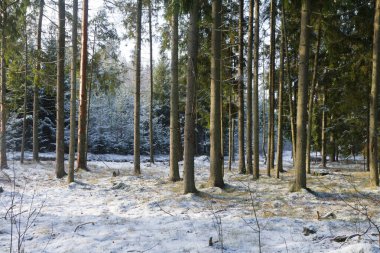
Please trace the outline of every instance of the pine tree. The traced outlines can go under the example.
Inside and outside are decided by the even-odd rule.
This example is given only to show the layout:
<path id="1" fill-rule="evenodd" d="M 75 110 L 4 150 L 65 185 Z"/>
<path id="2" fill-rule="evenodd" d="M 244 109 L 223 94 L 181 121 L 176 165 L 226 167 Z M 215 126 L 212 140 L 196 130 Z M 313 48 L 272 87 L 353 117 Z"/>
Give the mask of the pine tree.
<path id="1" fill-rule="evenodd" d="M 192 0 L 190 10 L 190 19 L 188 35 L 188 53 L 187 76 L 186 96 L 185 119 L 185 124 L 184 157 L 184 193 L 194 193 L 198 191 L 195 186 L 194 171 L 194 165 L 195 145 L 194 141 L 195 131 L 195 113 L 196 115 L 195 106 L 196 102 L 197 72 L 198 39 L 199 35 L 198 33 L 199 29 L 198 25 L 199 17 L 199 0 Z"/>
<path id="2" fill-rule="evenodd" d="M 34 78 L 33 97 L 33 161 L 39 161 L 39 135 L 38 137 L 39 129 L 39 112 L 40 108 L 39 93 L 39 89 L 41 85 L 41 66 L 42 48 L 41 43 L 42 45 L 42 24 L 44 12 L 44 0 L 40 0 L 39 9 L 39 13 L 37 33 L 37 42 L 36 73 Z"/>
<path id="3" fill-rule="evenodd" d="M 57 100 L 56 104 L 57 116 L 56 139 L 56 177 L 61 178 L 66 175 L 64 168 L 64 74 L 65 52 L 65 0 L 59 0 L 58 5 L 58 11 L 59 17 L 58 28 L 57 69 Z"/>
<path id="4" fill-rule="evenodd" d="M 378 158 L 377 127 L 378 118 L 377 114 L 378 94 L 378 88 L 380 80 L 380 1 L 376 0 L 376 5 L 374 23 L 373 47 L 372 60 L 372 78 L 370 98 L 370 107 L 369 140 L 370 151 L 369 154 L 370 180 L 371 186 L 379 186 Z"/>
<path id="5" fill-rule="evenodd" d="M 244 68 L 244 57 L 243 53 L 244 49 L 244 9 L 244 0 L 239 0 L 239 46 L 238 53 L 239 57 L 238 78 L 238 99 L 239 103 L 238 108 L 239 106 L 238 117 L 238 122 L 239 156 L 239 173 L 243 174 L 245 171 L 244 144 L 244 72 L 243 74 Z"/>
<path id="6" fill-rule="evenodd" d="M 305 166 L 306 158 L 306 135 L 307 113 L 307 102 L 308 80 L 308 70 L 309 52 L 310 44 L 309 39 L 310 11 L 310 0 L 302 0 L 301 19 L 301 28 L 299 48 L 299 58 L 298 85 L 297 118 L 297 149 L 296 154 L 295 165 L 296 175 L 295 182 L 291 190 L 294 191 L 299 191 L 303 188 L 306 188 L 306 170 Z"/>
<path id="7" fill-rule="evenodd" d="M 153 135 L 154 131 L 153 126 L 153 86 L 154 88 L 153 79 L 153 46 L 152 25 L 152 2 L 153 1 L 149 0 L 149 4 L 148 8 L 149 12 L 149 45 L 150 57 L 149 61 L 150 73 L 150 97 L 149 118 L 149 136 L 150 156 L 150 162 L 154 164 L 154 152 Z"/>
<path id="8" fill-rule="evenodd" d="M 86 151 L 86 138 L 87 116 L 87 105 L 88 107 L 87 98 L 88 94 L 87 93 L 87 72 L 88 54 L 87 50 L 88 46 L 88 0 L 83 0 L 82 25 L 82 43 L 81 50 L 80 73 L 80 88 L 79 95 L 80 93 L 79 114 L 78 137 L 78 152 L 77 165 L 78 169 L 88 170 L 87 166 Z"/>
<path id="9" fill-rule="evenodd" d="M 253 174 L 252 161 L 252 78 L 252 65 L 253 43 L 253 21 L 254 5 L 253 0 L 250 0 L 249 5 L 249 13 L 248 36 L 248 49 L 247 47 L 248 52 L 247 61 L 248 61 L 247 66 L 247 158 L 246 156 L 247 162 L 247 169 L 246 174 Z"/>
<path id="10" fill-rule="evenodd" d="M 221 140 L 221 105 L 220 107 L 221 100 L 220 96 L 221 86 L 221 76 L 220 72 L 221 68 L 221 20 L 222 0 L 212 0 L 212 27 L 211 50 L 211 91 L 210 96 L 211 100 L 210 117 L 210 173 L 209 182 L 210 186 L 223 188 L 224 186 L 222 165 Z"/>
<path id="11" fill-rule="evenodd" d="M 135 52 L 136 72 L 135 83 L 136 81 L 135 90 L 135 97 L 134 118 L 134 172 L 137 176 L 141 174 L 140 163 L 140 92 L 141 70 L 141 29 L 142 7 L 142 0 L 137 0 L 137 25 L 136 48 Z"/>
<path id="12" fill-rule="evenodd" d="M 74 173 L 75 151 L 75 146 L 76 138 L 75 140 L 76 120 L 76 91 L 77 93 L 76 84 L 76 74 L 77 68 L 76 64 L 77 58 L 77 37 L 78 15 L 78 0 L 73 0 L 73 20 L 72 27 L 73 25 L 72 32 L 72 48 L 71 71 L 71 89 L 70 112 L 70 133 L 69 156 L 69 166 L 68 181 L 69 183 L 74 182 Z"/>
<path id="13" fill-rule="evenodd" d="M 254 47 L 254 77 L 253 100 L 253 148 L 254 146 L 253 153 L 254 157 L 253 170 L 253 175 L 254 179 L 259 179 L 259 97 L 259 80 L 258 78 L 259 74 L 258 70 L 259 66 L 259 12 L 260 0 L 255 0 L 255 18 Z"/>
<path id="14" fill-rule="evenodd" d="M 267 174 L 269 177 L 271 173 L 270 171 L 274 166 L 274 108 L 274 96 L 275 90 L 274 86 L 275 78 L 275 38 L 276 16 L 276 0 L 271 0 L 270 11 L 270 62 L 269 85 L 269 108 L 268 113 L 269 117 L 268 126 L 268 151 Z"/>
<path id="15" fill-rule="evenodd" d="M 178 0 L 173 0 L 172 3 L 171 28 L 171 82 L 170 105 L 170 169 L 169 180 L 174 181 L 180 180 L 178 161 L 179 161 L 179 153 L 178 151 L 181 147 L 180 142 L 179 132 L 178 105 L 179 101 L 178 82 L 178 25 L 179 5 Z"/>
<path id="16" fill-rule="evenodd" d="M 1 122 L 0 135 L 0 169 L 8 168 L 7 162 L 6 147 L 6 125 L 7 117 L 6 113 L 7 109 L 6 104 L 6 86 L 7 82 L 6 78 L 7 74 L 7 68 L 5 56 L 5 53 L 7 49 L 7 45 L 6 43 L 7 39 L 6 28 L 7 24 L 8 6 L 6 1 L 2 1 L 1 10 L 2 10 L 1 25 L 1 53 L 0 57 L 1 65 L 1 85 L 0 108 L 0 118 Z"/>

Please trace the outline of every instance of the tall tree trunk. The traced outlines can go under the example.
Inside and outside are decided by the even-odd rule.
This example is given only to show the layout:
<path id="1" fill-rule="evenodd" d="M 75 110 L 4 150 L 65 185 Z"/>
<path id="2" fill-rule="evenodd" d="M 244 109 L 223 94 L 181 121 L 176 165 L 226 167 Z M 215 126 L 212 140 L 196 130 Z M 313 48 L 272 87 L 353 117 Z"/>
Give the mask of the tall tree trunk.
<path id="1" fill-rule="evenodd" d="M 87 110 L 87 117 L 86 124 L 85 147 L 85 161 L 87 161 L 88 155 L 88 146 L 89 148 L 88 142 L 89 144 L 88 140 L 90 125 L 90 118 L 91 106 L 92 86 L 93 80 L 94 64 L 95 48 L 96 44 L 97 26 L 96 24 L 95 26 L 94 35 L 93 37 L 92 54 L 90 71 L 90 75 L 88 83 L 88 94 L 87 99 L 88 97 Z"/>
<path id="2" fill-rule="evenodd" d="M 326 89 L 325 85 L 323 85 L 322 90 L 322 113 L 321 136 L 321 151 L 322 167 L 325 168 L 326 168 L 326 142 L 327 144 L 326 135 L 326 110 L 325 106 L 326 94 Z"/>
<path id="3" fill-rule="evenodd" d="M 179 5 L 178 0 L 173 0 L 172 5 L 173 10 L 171 20 L 172 31 L 171 38 L 171 85 L 170 108 L 170 169 L 169 180 L 174 181 L 180 180 L 178 161 L 179 161 L 179 151 L 181 148 L 180 142 L 180 138 L 178 110 L 179 99 L 178 84 L 178 25 Z"/>
<path id="4" fill-rule="evenodd" d="M 6 114 L 7 110 L 6 105 L 6 71 L 7 69 L 5 57 L 5 53 L 7 45 L 6 44 L 6 35 L 7 13 L 7 6 L 5 2 L 3 2 L 2 9 L 2 14 L 1 45 L 1 87 L 0 106 L 1 122 L 0 137 L 1 141 L 0 148 L 0 169 L 8 168 L 7 162 L 6 149 L 6 126 L 7 116 Z"/>
<path id="5" fill-rule="evenodd" d="M 271 0 L 270 17 L 270 62 L 269 85 L 269 108 L 268 113 L 269 117 L 268 126 L 268 152 L 267 175 L 270 176 L 271 174 L 270 170 L 274 167 L 274 113 L 274 96 L 275 90 L 274 86 L 275 78 L 275 37 L 276 15 L 276 0 Z"/>
<path id="6" fill-rule="evenodd" d="M 80 73 L 81 77 L 80 82 L 80 92 L 79 115 L 78 138 L 78 156 L 77 165 L 78 169 L 88 170 L 87 166 L 86 153 L 86 136 L 87 114 L 87 72 L 88 54 L 87 50 L 88 46 L 88 0 L 83 0 L 82 30 L 82 45 L 81 52 Z"/>
<path id="7" fill-rule="evenodd" d="M 228 124 L 229 124 L 228 128 L 229 132 L 228 137 L 229 135 L 228 148 L 229 159 L 228 164 L 228 170 L 231 171 L 232 165 L 232 159 L 233 153 L 232 155 L 233 149 L 233 125 L 232 106 L 232 84 L 230 84 L 229 91 L 229 107 Z"/>
<path id="8" fill-rule="evenodd" d="M 249 7 L 249 13 L 248 36 L 248 40 L 247 73 L 247 158 L 246 156 L 247 162 L 247 169 L 246 174 L 253 174 L 252 161 L 252 78 L 252 65 L 253 43 L 253 20 L 254 0 L 250 0 Z"/>
<path id="9" fill-rule="evenodd" d="M 313 122 L 313 117 L 314 99 L 315 89 L 316 91 L 317 78 L 318 62 L 320 46 L 321 34 L 321 25 L 322 13 L 320 10 L 320 16 L 319 18 L 318 31 L 316 49 L 314 60 L 313 73 L 310 91 L 308 106 L 308 119 L 307 134 L 306 155 L 306 170 L 308 174 L 311 174 L 310 162 L 311 142 L 311 133 Z"/>
<path id="10" fill-rule="evenodd" d="M 370 144 L 369 138 L 370 138 L 369 134 L 370 120 L 370 109 L 369 111 L 370 105 L 370 94 L 368 91 L 368 95 L 367 108 L 368 108 L 367 113 L 367 140 L 365 149 L 366 155 L 366 171 L 370 171 L 369 162 Z"/>
<path id="11" fill-rule="evenodd" d="M 267 162 L 266 145 L 266 130 L 265 132 L 266 126 L 266 98 L 265 85 L 263 85 L 263 92 L 262 111 L 262 148 L 264 159 L 264 164 L 268 163 Z M 263 62 L 263 83 L 265 83 L 265 75 L 266 75 L 264 67 L 264 59 Z"/>
<path id="12" fill-rule="evenodd" d="M 380 80 L 380 26 L 380 0 L 376 0 L 376 7 L 374 23 L 373 49 L 372 60 L 372 78 L 370 100 L 370 113 L 369 136 L 370 136 L 369 141 L 370 150 L 369 154 L 370 182 L 371 186 L 379 186 L 378 158 L 377 130 L 378 114 L 377 106 L 378 102 L 378 88 Z"/>
<path id="13" fill-rule="evenodd" d="M 253 178 L 258 180 L 259 176 L 259 97 L 258 99 L 259 93 L 259 78 L 258 80 L 259 71 L 258 73 L 259 63 L 259 10 L 260 0 L 255 0 L 255 21 L 254 44 L 254 77 L 253 100 L 253 155 L 254 159 L 253 166 Z"/>
<path id="14" fill-rule="evenodd" d="M 277 129 L 278 127 L 277 140 L 277 151 L 276 164 L 277 162 L 276 171 L 276 178 L 279 178 L 280 172 L 283 172 L 283 97 L 284 75 L 284 41 L 285 43 L 284 37 L 283 28 L 282 30 L 281 38 L 280 51 L 279 81 L 278 94 L 278 124 Z M 285 24 L 282 24 L 282 29 L 284 25 Z M 282 7 L 283 9 L 283 5 L 282 3 Z"/>
<path id="15" fill-rule="evenodd" d="M 136 83 L 134 113 L 134 172 L 137 176 L 141 174 L 140 165 L 140 93 L 141 71 L 141 29 L 142 7 L 142 0 L 137 0 L 137 23 L 136 52 L 135 50 L 136 58 L 136 74 L 135 81 Z"/>
<path id="16" fill-rule="evenodd" d="M 330 162 L 335 162 L 336 154 L 335 138 L 333 130 L 330 130 L 330 137 L 329 135 L 330 141 L 329 139 L 330 143 Z M 333 119 L 332 115 L 330 118 L 330 125 L 332 125 Z"/>
<path id="17" fill-rule="evenodd" d="M 290 119 L 291 135 L 292 148 L 292 152 L 293 164 L 295 160 L 296 148 L 296 136 L 295 115 L 293 99 L 293 90 L 291 81 L 290 68 L 290 59 L 288 51 L 287 33 L 286 26 L 285 10 L 283 6 L 282 11 L 282 30 L 284 38 L 285 56 L 287 60 L 286 63 L 286 70 L 287 76 L 286 74 L 287 79 L 288 89 L 289 115 Z"/>
<path id="18" fill-rule="evenodd" d="M 42 24 L 43 16 L 44 0 L 40 0 L 39 11 L 39 18 L 37 32 L 37 42 L 36 73 L 34 78 L 33 97 L 33 161 L 38 162 L 39 160 L 39 140 L 38 136 L 39 130 L 39 91 L 41 79 L 40 77 L 41 65 L 41 59 L 42 51 L 41 42 Z"/>
<path id="19" fill-rule="evenodd" d="M 187 76 L 185 118 L 185 124 L 184 157 L 184 193 L 194 193 L 198 191 L 195 186 L 194 171 L 194 159 L 195 147 L 194 142 L 195 128 L 195 103 L 196 105 L 195 97 L 197 82 L 197 65 L 198 45 L 199 29 L 198 25 L 199 13 L 199 4 L 198 0 L 193 0 L 191 4 L 189 29 L 188 40 L 188 53 Z"/>
<path id="20" fill-rule="evenodd" d="M 66 175 L 64 168 L 64 74 L 65 52 L 65 0 L 59 0 L 58 3 L 59 20 L 58 24 L 58 41 L 57 64 L 57 102 L 56 106 L 57 114 L 56 139 L 56 177 L 61 178 Z"/>
<path id="21" fill-rule="evenodd" d="M 210 168 L 209 185 L 215 187 L 224 187 L 223 174 L 221 163 L 222 162 L 221 145 L 221 108 L 220 104 L 221 100 L 220 95 L 221 77 L 220 73 L 221 61 L 221 18 L 222 0 L 212 0 L 212 20 L 213 18 L 212 27 L 211 50 L 211 74 L 210 113 Z"/>
<path id="22" fill-rule="evenodd" d="M 25 64 L 24 83 L 24 95 L 23 114 L 23 120 L 22 135 L 21 152 L 20 159 L 20 163 L 24 163 L 24 155 L 26 139 L 26 125 L 27 105 L 27 94 L 28 88 L 27 84 L 28 70 L 28 50 L 27 46 L 28 46 L 27 26 L 27 15 L 25 15 L 24 25 L 25 31 Z"/>
<path id="23" fill-rule="evenodd" d="M 72 27 L 73 25 L 72 32 L 72 48 L 71 71 L 71 89 L 70 112 L 70 133 L 69 156 L 69 164 L 68 179 L 68 183 L 74 182 L 74 174 L 75 152 L 75 146 L 76 140 L 75 136 L 76 126 L 76 94 L 77 90 L 76 85 L 76 74 L 77 68 L 76 64 L 77 56 L 77 38 L 78 16 L 78 0 L 73 0 L 73 20 Z"/>
<path id="24" fill-rule="evenodd" d="M 301 21 L 301 29 L 299 49 L 299 54 L 298 91 L 297 114 L 297 147 L 295 165 L 296 175 L 295 182 L 292 189 L 294 191 L 299 191 L 303 188 L 306 188 L 306 141 L 307 107 L 308 76 L 308 72 L 309 50 L 310 46 L 309 37 L 310 11 L 310 0 L 302 0 Z"/>
<path id="25" fill-rule="evenodd" d="M 243 74 L 244 68 L 244 57 L 243 53 L 244 41 L 244 28 L 243 30 L 244 22 L 244 0 L 239 0 L 239 53 L 238 82 L 238 99 L 239 103 L 238 110 L 239 108 L 238 115 L 238 127 L 239 149 L 239 173 L 244 174 L 245 172 L 244 146 L 244 72 Z"/>
<path id="26" fill-rule="evenodd" d="M 153 55 L 152 26 L 152 2 L 153 1 L 149 0 L 149 35 L 150 57 L 149 62 L 150 60 L 150 98 L 149 119 L 149 133 L 150 153 L 150 163 L 154 163 L 154 154 L 153 133 L 153 86 L 154 88 L 153 81 Z"/>

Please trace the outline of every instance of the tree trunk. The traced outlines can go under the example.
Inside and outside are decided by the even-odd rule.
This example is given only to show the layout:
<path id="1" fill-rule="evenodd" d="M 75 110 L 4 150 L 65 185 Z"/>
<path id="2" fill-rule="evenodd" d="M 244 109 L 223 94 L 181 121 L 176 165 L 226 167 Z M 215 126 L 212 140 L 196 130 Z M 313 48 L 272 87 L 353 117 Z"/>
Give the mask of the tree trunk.
<path id="1" fill-rule="evenodd" d="M 330 162 L 335 162 L 336 155 L 335 138 L 334 133 L 331 129 L 330 132 Z M 330 119 L 330 123 L 332 126 L 332 115 Z"/>
<path id="2" fill-rule="evenodd" d="M 259 101 L 258 97 L 259 89 L 259 78 L 258 80 L 259 72 L 258 73 L 259 64 L 259 10 L 260 0 L 255 0 L 255 22 L 254 45 L 254 77 L 253 100 L 253 154 L 254 158 L 253 167 L 253 179 L 259 179 Z"/>
<path id="3" fill-rule="evenodd" d="M 307 107 L 308 76 L 308 72 L 309 50 L 310 46 L 309 37 L 310 11 L 310 0 L 302 0 L 301 21 L 301 29 L 299 49 L 299 55 L 298 90 L 297 113 L 297 147 L 295 165 L 296 175 L 295 182 L 293 186 L 293 191 L 299 191 L 303 188 L 306 188 L 306 170 L 305 166 L 306 158 L 306 141 Z"/>
<path id="4" fill-rule="evenodd" d="M 276 171 L 276 178 L 279 178 L 280 172 L 283 172 L 283 97 L 284 75 L 284 37 L 283 28 L 282 30 L 281 38 L 280 51 L 280 56 L 279 77 L 278 98 L 278 124 L 277 129 L 278 127 L 277 140 L 277 151 L 276 164 L 277 162 Z M 282 23 L 282 29 L 283 27 L 284 23 L 283 25 Z M 283 9 L 283 4 L 282 7 Z"/>
<path id="5" fill-rule="evenodd" d="M 153 1 L 149 0 L 149 32 L 150 60 L 149 58 L 150 64 L 150 98 L 149 119 L 149 133 L 150 153 L 150 163 L 154 163 L 154 154 L 153 133 L 153 86 L 153 51 L 152 30 L 152 2 Z"/>
<path id="6" fill-rule="evenodd" d="M 321 88 L 323 89 L 322 92 L 322 115 L 321 134 L 321 151 L 322 167 L 325 168 L 326 168 L 326 142 L 327 144 L 326 137 L 326 111 L 325 107 L 326 93 L 326 89 L 325 85 Z"/>
<path id="7" fill-rule="evenodd" d="M 229 91 L 229 107 L 228 124 L 229 124 L 228 128 L 229 132 L 228 137 L 229 135 L 228 148 L 229 159 L 228 164 L 228 170 L 231 171 L 232 165 L 232 159 L 233 153 L 232 155 L 233 149 L 233 125 L 232 106 L 232 94 L 233 90 L 232 88 L 232 84 L 230 84 Z"/>
<path id="8" fill-rule="evenodd" d="M 270 17 L 270 62 L 269 85 L 269 108 L 268 113 L 269 117 L 268 126 L 268 152 L 267 175 L 270 176 L 271 174 L 270 170 L 274 167 L 274 113 L 274 97 L 275 89 L 274 85 L 275 79 L 275 37 L 276 15 L 276 4 L 275 0 L 271 0 Z"/>
<path id="9" fill-rule="evenodd" d="M 5 53 L 7 45 L 6 44 L 6 29 L 5 29 L 7 22 L 7 6 L 5 2 L 3 2 L 2 9 L 3 11 L 1 35 L 1 96 L 0 105 L 1 123 L 0 136 L 1 142 L 0 151 L 1 149 L 0 156 L 0 169 L 4 169 L 8 168 L 7 162 L 6 149 L 6 125 L 7 117 L 6 112 L 7 114 L 6 101 L 6 71 L 7 69 L 5 57 Z"/>
<path id="10" fill-rule="evenodd" d="M 212 20 L 213 18 L 212 27 L 211 50 L 211 88 L 210 99 L 211 97 L 210 106 L 210 171 L 209 184 L 210 186 L 223 188 L 224 187 L 222 166 L 221 165 L 222 160 L 221 147 L 221 108 L 220 104 L 221 100 L 220 95 L 221 77 L 220 73 L 221 61 L 221 18 L 222 0 L 212 0 Z"/>
<path id="11" fill-rule="evenodd" d="M 75 136 L 76 126 L 76 94 L 77 90 L 76 85 L 76 72 L 77 68 L 76 64 L 77 56 L 77 38 L 78 16 L 78 0 L 73 0 L 73 20 L 72 27 L 73 25 L 72 32 L 72 48 L 71 71 L 71 89 L 70 112 L 70 133 L 69 156 L 69 164 L 68 179 L 68 183 L 74 182 L 74 174 L 75 152 L 75 146 L 76 140 Z"/>
<path id="12" fill-rule="evenodd" d="M 247 169 L 246 174 L 253 174 L 252 161 L 252 64 L 253 42 L 253 13 L 254 5 L 253 0 L 250 0 L 249 7 L 249 13 L 248 36 L 248 44 L 247 67 L 247 158 L 246 156 L 247 162 Z"/>
<path id="13" fill-rule="evenodd" d="M 86 153 L 86 136 L 87 114 L 87 72 L 88 54 L 87 50 L 88 46 L 88 0 L 84 0 L 83 3 L 82 29 L 82 45 L 81 52 L 80 73 L 81 77 L 80 88 L 79 118 L 78 135 L 78 156 L 77 165 L 78 169 L 88 170 L 87 166 Z"/>
<path id="14" fill-rule="evenodd" d="M 262 62 L 263 70 L 263 84 L 264 82 L 263 89 L 263 93 L 262 112 L 262 118 L 263 116 L 262 123 L 262 148 L 264 159 L 264 164 L 268 163 L 267 162 L 266 147 L 266 130 L 265 132 L 266 126 L 266 101 L 265 82 L 265 75 L 266 75 L 265 71 L 265 67 L 264 56 L 263 57 L 263 64 Z"/>
<path id="15" fill-rule="evenodd" d="M 36 61 L 37 59 L 36 68 L 36 74 L 34 78 L 33 99 L 33 161 L 38 162 L 39 160 L 39 140 L 38 136 L 39 130 L 39 89 L 41 85 L 40 73 L 41 69 L 41 59 L 42 51 L 41 42 L 42 24 L 43 16 L 44 0 L 40 0 L 39 13 L 39 17 L 37 33 L 37 54 Z"/>
<path id="16" fill-rule="evenodd" d="M 24 25 L 25 31 L 25 61 L 24 86 L 24 95 L 23 114 L 23 118 L 22 137 L 21 149 L 20 162 L 21 164 L 24 163 L 24 155 L 26 139 L 26 125 L 27 105 L 27 94 L 28 88 L 27 84 L 28 70 L 28 50 L 27 46 L 28 46 L 27 26 L 27 16 L 25 15 Z"/>
<path id="17" fill-rule="evenodd" d="M 239 53 L 238 82 L 238 99 L 239 103 L 238 120 L 238 127 L 239 149 L 239 174 L 245 174 L 245 170 L 244 145 L 244 72 L 243 74 L 244 68 L 244 58 L 243 54 L 244 40 L 244 28 L 243 30 L 244 24 L 244 0 L 239 0 Z"/>
<path id="18" fill-rule="evenodd" d="M 313 122 L 313 118 L 314 96 L 317 82 L 317 78 L 318 62 L 320 46 L 321 34 L 321 20 L 322 14 L 320 10 L 320 16 L 319 18 L 318 31 L 316 49 L 314 60 L 313 73 L 310 91 L 308 106 L 308 119 L 307 134 L 306 155 L 306 170 L 308 174 L 311 174 L 310 162 L 311 142 L 311 133 Z"/>
<path id="19" fill-rule="evenodd" d="M 88 140 L 90 125 L 90 118 L 91 106 L 92 86 L 93 79 L 94 65 L 95 47 L 96 43 L 97 27 L 95 24 L 94 37 L 93 36 L 92 54 L 90 71 L 90 75 L 88 85 L 88 94 L 87 99 L 88 97 L 87 110 L 87 117 L 86 124 L 85 147 L 85 161 L 87 161 L 88 155 L 88 149 L 89 145 L 88 144 Z"/>
<path id="20" fill-rule="evenodd" d="M 197 82 L 197 64 L 199 28 L 198 26 L 199 12 L 199 4 L 198 0 L 193 0 L 191 4 L 190 17 L 188 40 L 188 53 L 187 76 L 185 118 L 185 124 L 184 157 L 184 193 L 194 193 L 198 191 L 195 186 L 194 173 L 194 157 L 195 149 L 194 145 L 195 125 L 194 118 L 195 120 L 195 103 L 196 105 L 195 97 Z"/>
<path id="21" fill-rule="evenodd" d="M 171 85 L 170 108 L 170 166 L 169 181 L 176 181 L 180 180 L 178 161 L 179 161 L 179 151 L 181 148 L 180 142 L 179 119 L 178 106 L 179 102 L 178 81 L 178 25 L 179 5 L 178 0 L 173 0 L 172 5 L 173 10 L 171 20 L 172 31 L 171 38 Z"/>
<path id="22" fill-rule="evenodd" d="M 369 136 L 369 143 L 370 149 L 369 156 L 370 178 L 370 182 L 371 186 L 379 186 L 378 158 L 377 130 L 378 114 L 377 106 L 378 102 L 378 88 L 380 80 L 380 33 L 380 1 L 378 0 L 376 2 L 376 7 L 374 23 L 373 49 L 372 58 L 372 78 L 370 100 L 370 113 Z"/>
<path id="23" fill-rule="evenodd" d="M 136 52 L 135 50 L 136 58 L 136 74 L 135 81 L 136 83 L 134 113 L 134 171 L 135 175 L 141 175 L 140 162 L 140 93 L 141 71 L 141 29 L 142 7 L 142 0 L 137 0 L 137 23 Z"/>
<path id="24" fill-rule="evenodd" d="M 58 24 L 58 36 L 57 69 L 57 102 L 56 106 L 57 114 L 56 139 L 56 177 L 61 178 L 66 175 L 64 168 L 64 74 L 65 52 L 65 0 L 59 0 L 58 3 L 59 20 Z"/>
<path id="25" fill-rule="evenodd" d="M 292 90 L 293 90 L 291 81 L 290 68 L 290 59 L 288 51 L 287 35 L 286 28 L 285 10 L 283 7 L 282 12 L 282 20 L 283 28 L 282 30 L 284 38 L 285 56 L 287 60 L 286 64 L 287 80 L 289 92 L 288 95 L 290 123 L 291 133 L 292 149 L 292 153 L 293 163 L 294 163 L 296 151 L 296 135 L 295 128 L 296 130 L 295 123 L 295 114 L 293 100 L 293 94 Z"/>

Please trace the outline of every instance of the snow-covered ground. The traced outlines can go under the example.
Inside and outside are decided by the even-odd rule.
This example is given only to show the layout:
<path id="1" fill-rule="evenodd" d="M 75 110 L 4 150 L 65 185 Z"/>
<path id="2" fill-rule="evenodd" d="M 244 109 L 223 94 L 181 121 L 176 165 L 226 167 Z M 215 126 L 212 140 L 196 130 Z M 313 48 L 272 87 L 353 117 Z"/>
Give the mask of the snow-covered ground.
<path id="1" fill-rule="evenodd" d="M 8 161 L 11 169 L 4 172 L 12 177 L 14 172 L 16 178 L 14 187 L 0 173 L 0 185 L 4 190 L 0 195 L 0 252 L 9 252 L 13 233 L 13 249 L 17 252 L 18 226 L 23 233 L 28 225 L 21 247 L 27 252 L 187 252 L 222 252 L 222 240 L 224 252 L 259 252 L 260 247 L 262 252 L 379 252 L 379 235 L 374 225 L 380 225 L 380 190 L 367 188 L 369 174 L 362 171 L 363 166 L 359 164 L 335 164 L 325 171 L 313 166 L 314 175 L 307 177 L 311 192 L 289 193 L 289 187 L 294 177 L 293 170 L 282 174 L 280 179 L 266 176 L 265 165 L 261 165 L 261 178 L 257 181 L 251 180 L 251 176 L 239 175 L 235 165 L 232 172 L 225 171 L 225 189 L 207 187 L 209 161 L 207 157 L 196 157 L 196 186 L 201 193 L 182 195 L 183 182 L 172 183 L 167 180 L 169 167 L 166 157 L 160 157 L 159 161 L 152 165 L 143 157 L 141 176 L 133 176 L 132 156 L 104 156 L 106 161 L 89 161 L 90 172 L 80 172 L 76 174 L 76 182 L 68 185 L 65 179 L 56 179 L 54 175 L 54 161 L 43 161 L 37 164 L 28 162 L 23 165 L 15 161 Z M 323 216 L 332 213 L 335 218 L 317 220 L 317 211 Z M 353 236 L 343 242 L 333 242 L 339 236 Z M 119 170 L 121 175 L 113 177 L 112 173 Z M 286 169 L 290 169 L 290 164 L 286 163 Z M 10 224 L 12 213 L 14 224 Z M 115 160 L 124 162 L 106 162 Z M 255 220 L 254 209 L 257 215 Z M 210 239 L 213 245 L 209 246 Z"/>

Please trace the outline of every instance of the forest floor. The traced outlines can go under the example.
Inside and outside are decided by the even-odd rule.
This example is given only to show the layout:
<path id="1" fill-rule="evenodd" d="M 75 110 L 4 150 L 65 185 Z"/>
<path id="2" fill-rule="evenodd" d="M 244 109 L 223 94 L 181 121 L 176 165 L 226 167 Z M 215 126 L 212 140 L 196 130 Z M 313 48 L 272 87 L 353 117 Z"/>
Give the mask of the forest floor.
<path id="1" fill-rule="evenodd" d="M 231 172 L 225 171 L 225 189 L 208 187 L 209 161 L 207 157 L 197 157 L 195 175 L 199 194 L 182 195 L 183 181 L 173 183 L 167 180 L 169 167 L 167 157 L 159 157 L 156 163 L 151 165 L 144 157 L 141 164 L 142 176 L 133 176 L 133 163 L 131 157 L 107 156 L 106 161 L 89 161 L 90 172 L 81 171 L 76 174 L 76 182 L 68 185 L 66 179 L 55 179 L 53 161 L 43 161 L 37 164 L 28 162 L 22 165 L 17 161 L 9 161 L 10 169 L 5 171 L 11 178 L 15 177 L 15 184 L 9 183 L 4 175 L 0 175 L 0 186 L 4 189 L 0 196 L 0 252 L 9 252 L 10 244 L 17 253 L 17 244 L 27 252 L 168 252 L 240 252 L 299 252 L 379 252 L 379 233 L 375 226 L 380 226 L 380 189 L 368 188 L 369 173 L 363 171 L 363 164 L 352 162 L 328 164 L 328 169 L 321 169 L 313 163 L 312 175 L 308 175 L 308 185 L 311 190 L 290 194 L 289 187 L 294 178 L 294 172 L 288 161 L 285 165 L 286 173 L 282 173 L 280 179 L 266 176 L 265 165 L 261 164 L 261 178 L 257 181 L 251 180 L 251 176 L 237 174 L 236 165 Z M 115 172 L 121 171 L 119 177 L 111 175 Z M 122 162 L 111 162 L 113 157 Z M 317 220 L 317 210 L 322 218 Z"/>

